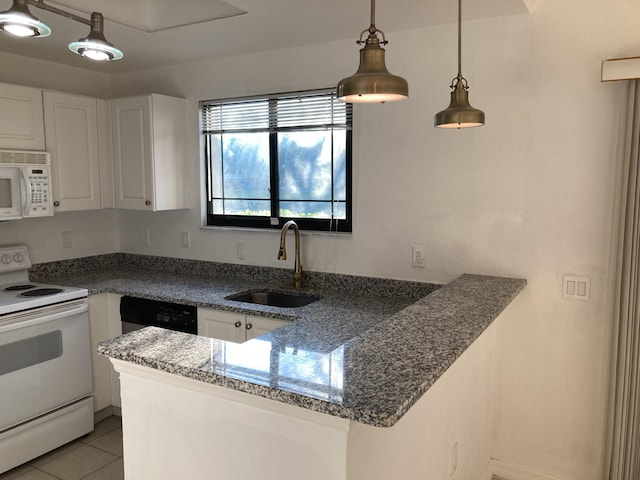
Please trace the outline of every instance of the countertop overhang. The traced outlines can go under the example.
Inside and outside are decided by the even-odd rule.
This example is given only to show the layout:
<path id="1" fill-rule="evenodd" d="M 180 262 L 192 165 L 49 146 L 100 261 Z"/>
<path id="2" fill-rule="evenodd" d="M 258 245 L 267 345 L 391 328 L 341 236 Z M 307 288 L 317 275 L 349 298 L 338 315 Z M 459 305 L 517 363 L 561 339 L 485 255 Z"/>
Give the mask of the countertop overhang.
<path id="1" fill-rule="evenodd" d="M 241 307 L 224 299 L 227 294 L 246 288 L 246 283 L 220 281 L 215 294 L 211 292 L 211 284 L 203 297 L 185 283 L 183 292 L 175 294 L 181 280 L 173 278 L 174 294 L 170 297 L 153 294 L 155 282 L 140 283 L 140 279 L 120 277 L 117 288 L 96 284 L 87 286 L 92 294 L 107 291 L 174 301 L 180 300 L 200 306 L 293 320 L 290 324 L 250 341 L 240 344 L 150 327 L 103 342 L 98 347 L 99 353 L 112 358 L 297 406 L 379 427 L 390 427 L 400 419 L 509 304 L 526 285 L 526 280 L 491 276 L 463 275 L 417 301 L 404 299 L 404 303 L 382 297 L 346 296 L 330 293 L 321 301 L 299 309 L 281 309 L 270 307 Z"/>

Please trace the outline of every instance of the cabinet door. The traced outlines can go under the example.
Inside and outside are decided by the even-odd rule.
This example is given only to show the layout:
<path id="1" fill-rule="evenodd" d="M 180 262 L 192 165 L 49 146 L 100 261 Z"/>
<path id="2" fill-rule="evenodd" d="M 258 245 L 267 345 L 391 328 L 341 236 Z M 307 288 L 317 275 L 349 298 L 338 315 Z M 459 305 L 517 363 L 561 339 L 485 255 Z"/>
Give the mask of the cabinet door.
<path id="1" fill-rule="evenodd" d="M 188 170 L 186 162 L 186 100 L 182 98 L 170 97 L 162 95 L 152 94 L 152 142 L 154 170 L 155 210 L 187 209 L 186 174 Z"/>
<path id="2" fill-rule="evenodd" d="M 199 308 L 197 313 L 198 315 L 198 335 L 239 343 L 245 342 L 245 332 L 244 315 L 230 312 Z"/>
<path id="3" fill-rule="evenodd" d="M 42 97 L 42 92 L 38 89 L 6 84 L 0 84 L 0 124 L 0 148 L 8 149 L 45 150 L 45 144 Z"/>
<path id="4" fill-rule="evenodd" d="M 55 211 L 66 211 L 99 209 L 101 205 L 100 178 L 100 165 L 97 100 L 93 98 L 46 91 L 43 94 L 46 146 L 51 155 L 53 196 Z"/>
<path id="5" fill-rule="evenodd" d="M 270 331 L 274 330 L 289 323 L 288 321 L 262 317 L 250 316 L 247 315 L 245 319 L 246 340 L 250 340 Z"/>
<path id="6" fill-rule="evenodd" d="M 154 195 L 152 154 L 150 126 L 151 104 L 151 99 L 149 95 L 112 100 L 111 107 L 113 146 L 115 201 L 115 208 L 141 210 L 154 210 Z"/>

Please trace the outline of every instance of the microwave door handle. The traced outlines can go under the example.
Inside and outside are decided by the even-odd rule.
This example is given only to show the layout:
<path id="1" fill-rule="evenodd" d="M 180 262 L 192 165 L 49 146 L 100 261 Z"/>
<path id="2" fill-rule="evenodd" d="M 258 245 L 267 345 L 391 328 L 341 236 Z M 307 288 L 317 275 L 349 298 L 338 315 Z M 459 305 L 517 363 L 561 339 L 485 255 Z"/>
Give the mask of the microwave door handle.
<path id="1" fill-rule="evenodd" d="M 22 195 L 23 215 L 28 215 L 31 209 L 32 203 L 32 189 L 31 182 L 27 181 L 26 174 L 26 170 L 20 169 L 21 176 L 20 176 L 23 188 L 21 189 Z"/>

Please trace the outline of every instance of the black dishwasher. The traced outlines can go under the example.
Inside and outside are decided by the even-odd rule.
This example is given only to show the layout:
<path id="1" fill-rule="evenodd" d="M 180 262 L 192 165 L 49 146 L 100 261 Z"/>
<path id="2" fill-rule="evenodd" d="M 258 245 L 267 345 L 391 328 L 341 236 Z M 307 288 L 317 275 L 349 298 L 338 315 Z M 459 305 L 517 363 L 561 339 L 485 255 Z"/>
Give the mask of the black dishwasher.
<path id="1" fill-rule="evenodd" d="M 120 313 L 122 325 L 122 333 L 128 333 L 149 326 L 155 326 L 187 333 L 197 334 L 197 308 L 193 306 L 182 305 L 173 303 L 139 298 L 127 296 L 122 296 L 120 304 Z"/>

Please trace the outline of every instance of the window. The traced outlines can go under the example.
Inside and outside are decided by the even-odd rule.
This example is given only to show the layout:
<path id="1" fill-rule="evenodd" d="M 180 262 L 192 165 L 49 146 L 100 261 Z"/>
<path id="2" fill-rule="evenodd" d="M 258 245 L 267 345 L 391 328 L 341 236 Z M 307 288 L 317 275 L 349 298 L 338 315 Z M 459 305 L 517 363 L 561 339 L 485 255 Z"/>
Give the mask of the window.
<path id="1" fill-rule="evenodd" d="M 207 225 L 264 228 L 279 228 L 287 221 L 293 218 L 302 230 L 335 231 L 350 232 L 352 227 L 351 208 L 351 185 L 352 105 L 336 100 L 335 89 L 327 89 L 224 100 L 204 101 L 200 103 L 202 134 L 206 164 Z"/>

